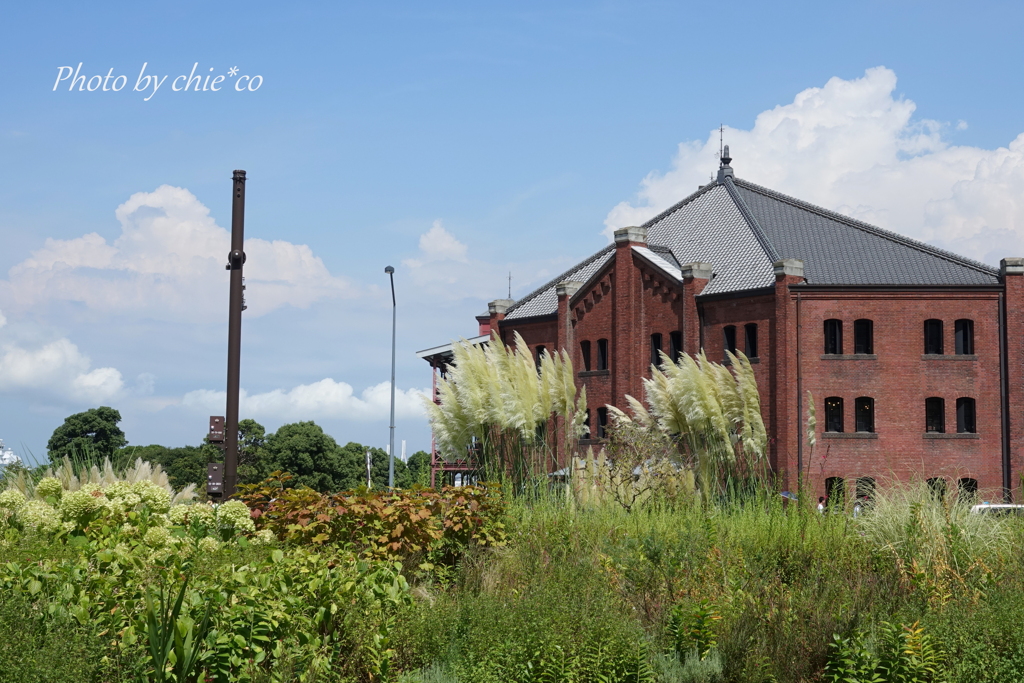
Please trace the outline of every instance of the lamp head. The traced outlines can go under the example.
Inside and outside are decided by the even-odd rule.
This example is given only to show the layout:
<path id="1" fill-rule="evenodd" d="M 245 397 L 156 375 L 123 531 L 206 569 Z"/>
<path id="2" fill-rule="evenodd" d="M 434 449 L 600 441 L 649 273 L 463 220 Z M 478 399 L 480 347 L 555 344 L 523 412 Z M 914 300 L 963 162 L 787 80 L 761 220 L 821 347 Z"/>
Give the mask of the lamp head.
<path id="1" fill-rule="evenodd" d="M 385 271 L 385 273 L 390 275 L 394 273 L 395 271 L 393 267 L 389 265 L 390 266 L 386 266 Z"/>

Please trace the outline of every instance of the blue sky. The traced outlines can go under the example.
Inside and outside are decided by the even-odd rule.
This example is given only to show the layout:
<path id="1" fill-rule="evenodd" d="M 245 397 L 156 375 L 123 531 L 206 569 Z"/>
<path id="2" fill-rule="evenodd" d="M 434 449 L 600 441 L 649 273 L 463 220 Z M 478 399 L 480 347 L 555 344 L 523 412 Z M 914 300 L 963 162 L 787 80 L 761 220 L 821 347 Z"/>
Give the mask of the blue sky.
<path id="1" fill-rule="evenodd" d="M 693 3 L 250 3 L 243 5 L 180 2 L 171 4 L 24 3 L 7 8 L 0 29 L 0 366 L 0 437 L 17 450 L 43 454 L 48 436 L 67 414 L 100 404 L 120 408 L 130 443 L 198 443 L 224 389 L 227 290 L 223 228 L 230 227 L 230 174 L 235 167 L 248 170 L 249 305 L 243 330 L 243 411 L 271 428 L 295 419 L 315 419 L 340 441 L 386 444 L 390 311 L 384 265 L 395 264 L 399 304 L 398 385 L 402 389 L 397 436 L 413 450 L 429 447 L 429 431 L 412 392 L 429 386 L 429 370 L 412 352 L 475 332 L 473 317 L 504 292 L 509 269 L 515 298 L 606 243 L 609 228 L 642 219 L 687 194 L 716 167 L 717 125 L 724 122 L 739 176 L 986 261 L 1024 253 L 1024 152 L 1012 144 L 1023 131 L 1021 9 L 1014 4 L 955 5 L 951 3 Z M 257 92 L 172 92 L 169 84 L 198 62 L 198 73 L 262 75 Z M 85 75 L 125 74 L 128 86 L 119 92 L 53 90 L 59 67 L 80 63 Z M 148 73 L 170 77 L 149 100 L 131 89 L 145 61 Z"/>

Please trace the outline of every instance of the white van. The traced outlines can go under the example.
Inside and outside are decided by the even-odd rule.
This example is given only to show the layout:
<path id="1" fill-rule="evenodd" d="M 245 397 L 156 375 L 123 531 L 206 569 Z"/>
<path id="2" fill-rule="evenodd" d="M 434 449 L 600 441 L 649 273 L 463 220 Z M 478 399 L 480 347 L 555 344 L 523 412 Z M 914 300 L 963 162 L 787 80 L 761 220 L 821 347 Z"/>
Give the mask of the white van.
<path id="1" fill-rule="evenodd" d="M 1014 504 L 995 504 L 985 503 L 972 506 L 971 511 L 972 514 L 983 514 L 1002 517 L 1013 516 L 1024 516 L 1024 505 Z"/>

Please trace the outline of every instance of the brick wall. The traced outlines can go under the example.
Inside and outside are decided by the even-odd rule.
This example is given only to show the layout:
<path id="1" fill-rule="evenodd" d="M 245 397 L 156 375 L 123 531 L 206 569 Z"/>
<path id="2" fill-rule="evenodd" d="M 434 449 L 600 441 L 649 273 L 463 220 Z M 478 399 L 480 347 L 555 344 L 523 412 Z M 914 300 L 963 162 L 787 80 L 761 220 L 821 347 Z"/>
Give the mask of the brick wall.
<path id="1" fill-rule="evenodd" d="M 975 478 L 988 499 L 997 499 L 1002 482 L 999 288 L 818 288 L 800 284 L 802 277 L 778 274 L 775 290 L 751 296 L 702 300 L 697 298 L 706 280 L 671 281 L 633 254 L 632 243 L 617 244 L 615 257 L 583 288 L 560 299 L 558 318 L 529 322 L 502 321 L 499 329 L 508 344 L 517 329 L 533 351 L 539 343 L 552 350 L 562 346 L 570 353 L 581 386 L 585 386 L 595 428 L 597 408 L 609 403 L 625 409 L 625 394 L 643 397 L 642 378 L 649 375 L 651 333 L 660 333 L 667 353 L 672 332 L 682 331 L 685 349 L 692 354 L 701 336 L 708 359 L 721 363 L 724 358 L 724 326 L 736 325 L 738 349 L 743 350 L 744 324 L 755 323 L 758 330 L 758 360 L 753 369 L 761 392 L 763 415 L 770 439 L 770 460 L 786 487 L 796 487 L 798 451 L 802 453 L 803 472 L 815 495 L 823 494 L 826 477 L 844 477 L 850 496 L 857 477 L 871 477 L 877 480 L 943 477 L 952 491 L 960 478 Z M 1010 421 L 1014 488 L 1024 467 L 1024 390 L 1020 390 L 1024 360 L 1024 275 L 1006 278 Z M 834 318 L 844 322 L 844 357 L 853 355 L 853 323 L 860 318 L 873 320 L 873 358 L 824 358 L 824 320 Z M 943 320 L 945 354 L 940 358 L 922 358 L 924 319 Z M 935 396 L 945 399 L 945 436 L 925 436 L 924 399 Z M 954 356 L 954 324 L 957 319 L 974 320 L 975 359 Z M 956 398 L 970 397 L 976 400 L 977 435 L 956 435 Z M 854 405 L 857 397 L 874 398 L 875 434 L 855 435 Z M 825 397 L 844 398 L 845 435 L 825 435 Z M 805 443 L 806 392 L 813 394 L 818 414 L 817 444 L 812 454 Z M 597 370 L 598 339 L 609 339 L 609 370 Z M 591 341 L 591 372 L 585 372 L 579 342 Z M 798 409 L 798 383 L 803 390 Z"/>

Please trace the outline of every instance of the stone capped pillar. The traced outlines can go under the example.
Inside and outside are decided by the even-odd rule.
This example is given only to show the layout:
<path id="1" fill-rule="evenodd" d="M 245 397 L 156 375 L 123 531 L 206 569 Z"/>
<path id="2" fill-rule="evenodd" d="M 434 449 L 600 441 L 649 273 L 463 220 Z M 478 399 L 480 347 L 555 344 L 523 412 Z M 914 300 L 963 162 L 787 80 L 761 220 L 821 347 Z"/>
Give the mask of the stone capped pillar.
<path id="1" fill-rule="evenodd" d="M 1009 485 L 1016 498 L 1021 499 L 1021 476 L 1024 472 L 1024 258 L 1003 258 L 1000 263 L 1000 276 L 1005 289 L 1004 300 L 1004 340 L 1006 357 L 1009 440 Z"/>
<path id="2" fill-rule="evenodd" d="M 647 247 L 647 234 L 645 228 L 632 226 L 614 230 L 615 250 L 614 259 L 612 328 L 609 340 L 609 366 L 611 377 L 611 394 L 614 405 L 622 409 L 626 408 L 625 395 L 643 396 L 642 378 L 646 369 L 645 323 L 640 302 L 643 295 L 643 284 L 640 271 L 634 262 L 632 246 Z"/>
<path id="3" fill-rule="evenodd" d="M 702 347 L 701 330 L 701 322 L 695 297 L 701 294 L 710 281 L 713 275 L 713 265 L 705 262 L 693 262 L 681 266 L 683 281 L 683 293 L 682 350 L 689 355 L 694 356 L 700 353 Z"/>
<path id="4" fill-rule="evenodd" d="M 498 299 L 488 303 L 488 311 L 489 315 L 488 326 L 489 330 L 492 334 L 498 332 L 504 342 L 504 336 L 500 335 L 499 322 L 505 318 L 506 311 L 516 302 L 511 299 Z"/>
<path id="5" fill-rule="evenodd" d="M 772 409 L 772 423 L 769 429 L 771 465 L 782 479 L 781 485 L 790 489 L 796 486 L 799 479 L 798 465 L 798 449 L 800 445 L 802 416 L 798 414 L 797 403 L 796 305 L 795 296 L 790 290 L 791 286 L 805 282 L 803 261 L 793 258 L 786 258 L 773 263 L 775 279 L 775 313 L 770 332 L 770 351 L 772 359 L 772 374 L 769 393 Z"/>
<path id="6" fill-rule="evenodd" d="M 557 343 L 556 350 L 564 350 L 570 354 L 570 358 L 575 358 L 575 345 L 573 337 L 572 316 L 572 311 L 569 305 L 569 301 L 578 291 L 584 283 L 577 281 L 564 281 L 556 284 L 557 306 Z"/>

